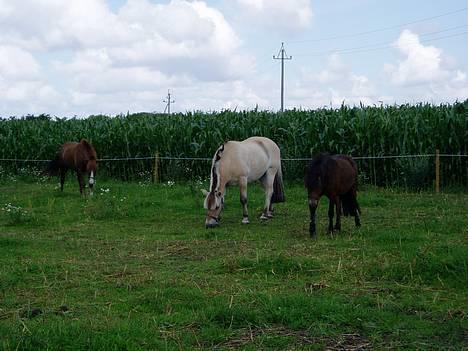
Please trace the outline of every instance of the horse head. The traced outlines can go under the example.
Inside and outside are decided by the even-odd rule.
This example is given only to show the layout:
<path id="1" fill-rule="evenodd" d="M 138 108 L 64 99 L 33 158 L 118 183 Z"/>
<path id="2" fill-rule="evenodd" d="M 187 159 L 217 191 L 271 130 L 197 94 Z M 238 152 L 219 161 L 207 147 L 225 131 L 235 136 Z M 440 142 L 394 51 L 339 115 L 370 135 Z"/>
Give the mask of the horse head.
<path id="1" fill-rule="evenodd" d="M 88 183 L 90 190 L 91 195 L 93 192 L 93 188 L 95 184 L 96 180 L 95 179 L 97 171 L 97 162 L 95 158 L 94 159 L 90 159 L 87 163 L 86 169 L 89 177 L 88 179 Z"/>
<path id="2" fill-rule="evenodd" d="M 221 192 L 217 191 L 213 191 L 209 192 L 205 190 L 201 190 L 205 196 L 204 207 L 207 211 L 205 222 L 206 229 L 207 228 L 215 227 L 219 225 L 220 215 L 223 209 L 224 205 L 224 197 Z"/>
<path id="3" fill-rule="evenodd" d="M 80 142 L 82 148 L 83 154 L 82 154 L 86 161 L 86 171 L 88 174 L 88 184 L 90 189 L 90 193 L 93 194 L 93 188 L 95 184 L 95 180 L 97 168 L 97 155 L 95 150 L 91 144 L 87 140 L 83 139 Z"/>
<path id="4" fill-rule="evenodd" d="M 326 177 L 326 171 L 323 165 L 328 160 L 329 156 L 328 154 L 320 154 L 314 158 L 308 165 L 305 177 L 305 186 L 308 190 L 309 206 L 317 207 L 318 201 L 323 194 L 324 186 L 324 177 Z"/>
<path id="5" fill-rule="evenodd" d="M 309 183 L 307 184 L 309 203 L 309 205 L 316 207 L 318 205 L 318 201 L 323 193 L 323 189 L 321 177 L 320 175 L 315 178 L 309 179 Z"/>

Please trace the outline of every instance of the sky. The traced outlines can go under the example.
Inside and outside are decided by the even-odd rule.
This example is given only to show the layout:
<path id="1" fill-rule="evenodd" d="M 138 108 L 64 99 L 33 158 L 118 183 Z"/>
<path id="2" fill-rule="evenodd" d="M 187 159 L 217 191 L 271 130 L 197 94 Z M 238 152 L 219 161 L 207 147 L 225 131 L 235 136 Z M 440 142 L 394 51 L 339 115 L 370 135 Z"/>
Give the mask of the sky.
<path id="1" fill-rule="evenodd" d="M 46 114 L 59 117 L 84 117 L 94 114 L 113 115 L 140 112 L 164 112 L 167 93 L 171 91 L 171 112 L 263 109 L 277 111 L 280 107 L 281 61 L 273 59 L 284 42 L 285 53 L 293 58 L 284 62 L 285 108 L 310 109 L 325 107 L 338 107 L 342 104 L 386 105 L 427 102 L 434 104 L 462 101 L 468 98 L 468 3 L 464 0 L 394 0 L 390 1 L 352 0 L 208 0 L 202 1 L 180 0 L 0 0 L 0 117 Z"/>

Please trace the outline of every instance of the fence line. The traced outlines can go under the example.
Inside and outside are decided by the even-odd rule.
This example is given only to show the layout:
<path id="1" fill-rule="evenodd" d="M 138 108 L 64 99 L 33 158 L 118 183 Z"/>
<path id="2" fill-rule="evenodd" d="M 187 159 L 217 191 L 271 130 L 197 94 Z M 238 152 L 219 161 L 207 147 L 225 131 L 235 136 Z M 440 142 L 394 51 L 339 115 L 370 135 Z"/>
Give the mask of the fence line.
<path id="1" fill-rule="evenodd" d="M 392 155 L 384 156 L 386 155 L 378 156 L 351 156 L 356 160 L 379 159 L 391 159 L 406 158 L 429 157 L 435 157 L 437 154 L 416 154 L 414 155 Z M 156 157 L 152 156 L 148 156 L 146 157 L 133 157 L 111 158 L 106 158 L 98 159 L 99 162 L 118 161 L 145 160 L 152 160 Z M 181 157 L 163 156 L 159 156 L 159 160 L 178 160 L 201 161 L 211 161 L 213 158 L 197 157 Z M 49 162 L 52 160 L 46 159 L 24 159 L 8 158 L 4 158 L 0 160 L 1 161 L 8 162 Z M 282 161 L 308 161 L 312 160 L 312 158 L 282 158 Z M 468 157 L 468 154 L 439 154 L 439 157 Z"/>

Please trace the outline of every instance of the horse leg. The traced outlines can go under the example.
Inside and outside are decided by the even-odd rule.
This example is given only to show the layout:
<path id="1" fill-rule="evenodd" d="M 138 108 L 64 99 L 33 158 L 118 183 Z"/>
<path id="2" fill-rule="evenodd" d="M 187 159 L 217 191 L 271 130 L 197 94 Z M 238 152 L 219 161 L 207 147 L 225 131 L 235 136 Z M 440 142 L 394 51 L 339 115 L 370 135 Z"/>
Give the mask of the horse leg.
<path id="1" fill-rule="evenodd" d="M 355 221 L 355 225 L 356 227 L 360 227 L 361 226 L 359 214 L 359 206 L 357 200 L 357 194 L 356 187 L 354 187 L 353 192 L 353 197 L 355 204 L 355 215 L 354 213 Z"/>
<path id="2" fill-rule="evenodd" d="M 356 204 L 355 214 L 354 215 L 355 221 L 355 225 L 356 227 L 360 227 L 361 226 L 359 214 L 359 205 L 357 204 L 357 200 L 355 200 Z"/>
<path id="3" fill-rule="evenodd" d="M 311 237 L 312 238 L 316 238 L 316 211 L 318 204 L 318 200 L 309 198 L 309 208 L 310 214 L 309 233 Z"/>
<path id="4" fill-rule="evenodd" d="M 243 208 L 243 215 L 242 224 L 248 224 L 250 223 L 248 215 L 247 200 L 247 179 L 246 177 L 242 177 L 239 182 L 240 192 L 240 201 Z"/>
<path id="5" fill-rule="evenodd" d="M 262 182 L 265 192 L 265 203 L 264 210 L 260 218 L 263 220 L 265 220 L 273 218 L 273 214 L 271 210 L 272 209 L 271 205 L 271 200 L 273 193 L 273 187 L 274 179 L 277 171 L 271 168 L 266 171 L 264 182 Z"/>
<path id="6" fill-rule="evenodd" d="M 269 215 L 270 213 L 271 219 L 274 215 L 274 205 L 272 201 L 271 202 L 272 197 L 271 195 L 270 197 L 270 204 L 268 209 L 269 211 Z M 276 172 L 275 175 L 272 176 L 273 180 L 272 187 L 275 187 L 274 186 L 274 181 L 276 176 Z M 273 194 L 274 192 L 274 188 L 271 189 L 273 189 L 273 191 L 272 196 Z"/>
<path id="7" fill-rule="evenodd" d="M 328 234 L 332 234 L 333 232 L 333 223 L 334 211 L 335 199 L 334 197 L 330 197 L 329 200 L 329 206 L 328 213 L 329 221 L 328 230 Z"/>
<path id="8" fill-rule="evenodd" d="M 64 182 L 66 177 L 67 169 L 65 168 L 60 168 L 60 182 L 61 190 L 63 193 Z"/>
<path id="9" fill-rule="evenodd" d="M 361 225 L 359 215 L 356 210 L 356 213 L 354 217 L 355 217 L 355 225 L 356 227 L 360 227 Z"/>
<path id="10" fill-rule="evenodd" d="M 78 171 L 77 172 L 77 177 L 80 189 L 80 194 L 84 195 L 83 194 L 84 186 L 84 181 L 82 172 Z"/>
<path id="11" fill-rule="evenodd" d="M 338 196 L 337 195 L 335 200 L 336 210 L 336 223 L 334 228 L 336 231 L 340 231 L 341 229 L 341 216 L 342 210 L 341 206 L 342 206 L 340 197 Z"/>

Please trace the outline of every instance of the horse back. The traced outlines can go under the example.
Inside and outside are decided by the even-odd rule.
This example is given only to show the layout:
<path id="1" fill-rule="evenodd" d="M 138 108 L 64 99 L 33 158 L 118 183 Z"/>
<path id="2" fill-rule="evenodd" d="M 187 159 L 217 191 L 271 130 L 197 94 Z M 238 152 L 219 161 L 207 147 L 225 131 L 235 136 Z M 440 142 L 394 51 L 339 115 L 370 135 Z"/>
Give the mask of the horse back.
<path id="1" fill-rule="evenodd" d="M 230 179 L 230 181 L 235 181 L 240 177 L 247 177 L 249 181 L 253 181 L 262 177 L 268 169 L 272 167 L 276 168 L 280 168 L 280 151 L 278 147 L 274 142 L 267 138 L 261 137 L 252 137 L 242 141 L 229 141 L 224 144 L 224 149 L 220 158 L 221 170 L 225 179 Z"/>
<path id="2" fill-rule="evenodd" d="M 256 157 L 261 158 L 262 156 L 268 159 L 272 163 L 280 163 L 280 150 L 276 143 L 269 139 L 265 137 L 251 137 L 240 143 L 245 149 L 245 153 L 253 153 Z"/>
<path id="3" fill-rule="evenodd" d="M 252 179 L 250 180 L 255 180 L 264 175 L 269 168 L 274 168 L 281 169 L 280 150 L 276 143 L 269 139 L 264 137 L 252 137 L 245 140 L 239 144 L 241 148 L 241 164 L 248 168 L 250 174 Z"/>
<path id="4" fill-rule="evenodd" d="M 330 165 L 328 169 L 329 186 L 336 190 L 337 196 L 348 192 L 353 186 L 356 187 L 357 185 L 357 166 L 354 160 L 350 156 L 344 155 L 335 155 L 331 157 Z"/>
<path id="5" fill-rule="evenodd" d="M 88 162 L 93 162 L 95 167 L 97 156 L 96 152 L 92 146 L 84 139 L 79 142 L 67 142 L 62 145 L 60 153 L 61 155 L 63 165 L 69 168 L 86 171 L 88 167 Z"/>
<path id="6" fill-rule="evenodd" d="M 357 167 L 354 161 L 350 156 L 344 155 L 340 155 L 320 154 L 313 159 L 309 164 L 306 175 L 305 182 L 306 187 L 311 191 L 321 188 L 323 193 L 328 196 L 333 195 L 341 195 L 348 192 L 351 188 L 357 184 Z"/>
<path id="7" fill-rule="evenodd" d="M 77 142 L 67 142 L 62 145 L 60 150 L 59 153 L 61 159 L 61 163 L 65 166 L 69 168 L 75 168 L 75 156 L 76 148 L 78 144 Z"/>

